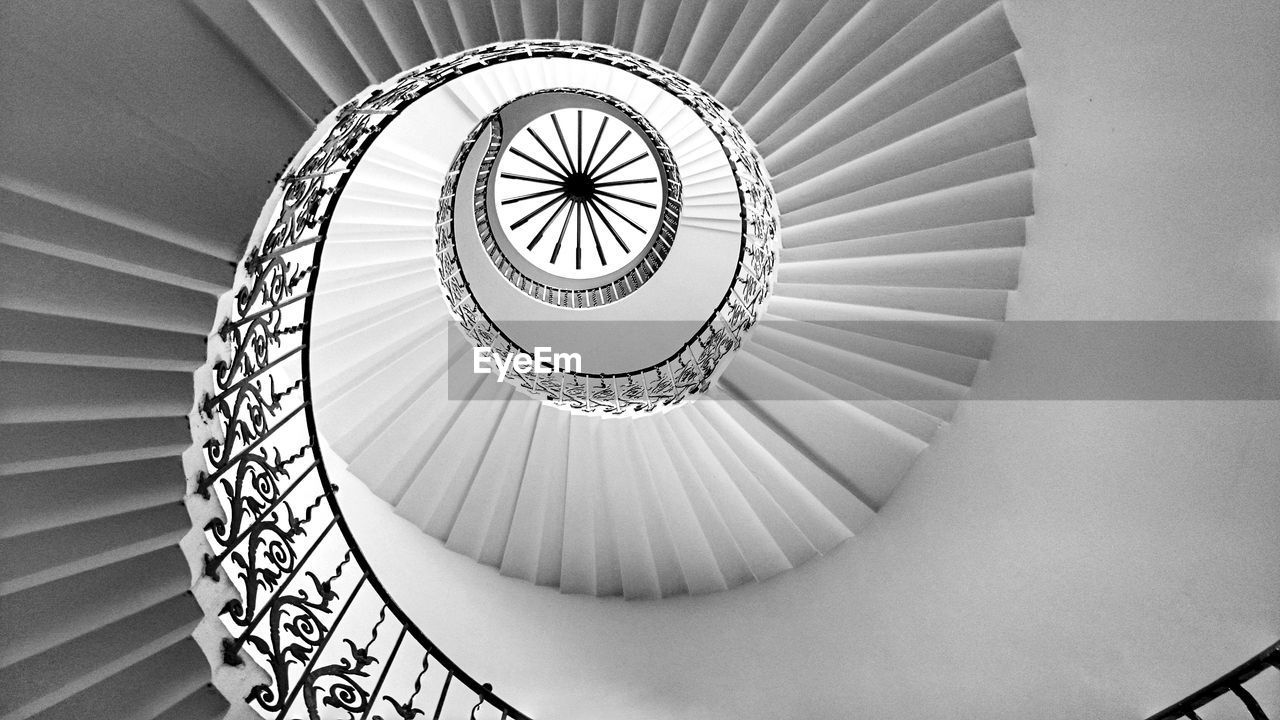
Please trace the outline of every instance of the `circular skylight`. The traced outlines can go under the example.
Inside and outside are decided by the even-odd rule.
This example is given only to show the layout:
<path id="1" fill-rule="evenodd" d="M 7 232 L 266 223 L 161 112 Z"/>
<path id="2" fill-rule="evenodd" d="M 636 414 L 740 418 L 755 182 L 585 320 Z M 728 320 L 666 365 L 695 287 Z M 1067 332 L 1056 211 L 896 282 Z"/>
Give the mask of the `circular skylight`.
<path id="1" fill-rule="evenodd" d="M 636 128 L 616 115 L 589 108 L 565 108 L 540 115 L 517 131 L 496 161 L 496 218 L 515 251 L 532 266 L 554 277 L 575 280 L 602 278 L 631 265 L 647 248 L 661 219 L 662 173 L 654 150 Z"/>

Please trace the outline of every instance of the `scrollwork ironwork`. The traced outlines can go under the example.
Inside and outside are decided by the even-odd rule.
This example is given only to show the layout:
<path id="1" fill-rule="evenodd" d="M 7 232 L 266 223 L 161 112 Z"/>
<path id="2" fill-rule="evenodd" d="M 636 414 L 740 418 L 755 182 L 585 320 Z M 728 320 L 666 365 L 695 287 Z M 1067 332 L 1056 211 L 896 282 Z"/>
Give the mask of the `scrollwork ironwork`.
<path id="1" fill-rule="evenodd" d="M 409 711 L 423 687 L 421 674 L 407 704 L 399 705 L 400 689 L 381 685 L 396 662 L 436 663 L 477 702 L 499 708 L 509 718 L 525 717 L 451 662 L 415 628 L 372 576 L 342 519 L 319 452 L 306 374 L 310 308 L 330 213 L 368 142 L 406 105 L 442 83 L 476 67 L 476 52 L 433 62 L 360 95 L 335 112 L 327 129 L 290 164 L 279 180 L 271 208 L 239 268 L 236 283 L 210 341 L 217 353 L 208 370 L 208 387 L 195 402 L 205 467 L 193 477 L 195 491 L 220 509 L 205 526 L 204 575 L 232 583 L 237 597 L 223 605 L 220 616 L 228 631 L 222 654 L 233 665 L 246 655 L 265 669 L 270 681 L 256 687 L 245 701 L 265 718 L 299 717 L 319 720 L 327 710 L 366 717 L 379 706 L 398 713 Z M 377 621 L 371 630 L 347 611 L 360 596 L 375 598 Z M 393 625 L 399 625 L 392 648 L 378 646 Z"/>
<path id="2" fill-rule="evenodd" d="M 455 665 L 414 626 L 372 574 L 343 519 L 321 457 L 307 376 L 311 305 L 331 213 L 364 149 L 410 103 L 454 78 L 483 67 L 533 56 L 594 59 L 662 83 L 695 108 L 726 146 L 740 144 L 727 155 L 737 177 L 744 219 L 741 269 L 716 313 L 686 346 L 667 361 L 628 376 L 538 376 L 524 379 L 534 391 L 578 407 L 616 413 L 654 410 L 705 389 L 717 359 L 733 349 L 755 319 L 773 273 L 777 212 L 762 166 L 724 107 L 674 74 L 608 47 L 557 41 L 497 44 L 429 63 L 366 91 L 335 111 L 314 140 L 283 172 L 210 341 L 215 353 L 193 417 L 203 449 L 204 467 L 193 476 L 194 490 L 217 508 L 205 529 L 204 574 L 232 585 L 237 599 L 225 603 L 220 616 L 228 632 L 223 654 L 229 659 L 250 658 L 266 670 L 270 682 L 256 687 L 246 701 L 265 718 L 320 717 L 327 710 L 377 718 L 393 713 L 406 720 L 425 713 L 418 705 L 429 666 L 442 669 L 445 682 L 434 705 L 441 708 L 451 685 L 474 714 L 485 705 L 512 719 L 527 717 Z M 464 299 L 455 306 L 470 335 L 504 353 L 515 350 L 474 303 Z M 461 297 L 466 289 L 455 257 L 442 250 L 439 265 L 444 292 Z M 412 687 L 383 686 L 393 665 L 403 668 L 407 662 L 421 668 Z M 456 172 L 443 183 L 448 194 L 458 192 Z"/>
<path id="3" fill-rule="evenodd" d="M 619 415 L 646 413 L 680 404 L 710 388 L 717 367 L 738 348 L 763 311 L 763 305 L 775 276 L 779 214 L 762 158 L 727 108 L 680 75 L 640 57 L 606 46 L 543 40 L 523 44 L 528 57 L 569 57 L 606 63 L 658 84 L 694 111 L 720 143 L 736 181 L 741 211 L 741 245 L 737 270 L 722 299 L 701 328 L 668 358 L 654 365 L 627 373 L 592 373 L 507 370 L 506 380 L 534 397 L 584 413 Z M 442 288 L 463 333 L 476 345 L 491 348 L 493 357 L 502 361 L 513 352 L 531 354 L 505 335 L 474 300 L 457 256 L 454 209 L 463 164 L 493 118 L 486 118 L 475 127 L 455 157 L 442 189 L 437 217 L 437 264 Z M 499 262 L 499 269 L 531 296 L 561 306 L 583 308 L 599 305 L 584 291 L 559 291 L 510 273 Z M 476 212 L 481 241 L 489 250 L 494 241 L 486 213 Z M 499 144 L 491 141 L 482 166 L 491 165 Z M 483 185 L 477 181 L 476 196 L 462 206 L 479 207 Z M 680 194 L 678 186 L 668 200 L 678 207 Z M 635 272 L 644 273 L 643 262 Z"/>

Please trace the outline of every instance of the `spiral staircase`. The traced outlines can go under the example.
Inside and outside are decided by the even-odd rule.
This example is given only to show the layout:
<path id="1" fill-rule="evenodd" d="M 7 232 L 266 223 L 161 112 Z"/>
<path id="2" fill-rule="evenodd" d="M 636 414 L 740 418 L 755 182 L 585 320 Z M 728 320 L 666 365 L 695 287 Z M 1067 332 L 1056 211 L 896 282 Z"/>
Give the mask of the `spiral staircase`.
<path id="1" fill-rule="evenodd" d="M 254 688 L 271 681 L 271 657 L 225 618 L 247 592 L 218 543 L 227 514 L 206 440 L 230 441 L 208 418 L 235 383 L 216 379 L 236 328 L 255 313 L 234 305 L 264 250 L 271 209 L 300 175 L 301 162 L 376 85 L 436 59 L 494 43 L 551 38 L 617 47 L 691 80 L 729 110 L 762 155 L 781 214 L 777 275 L 757 321 L 708 391 L 691 403 L 623 420 L 595 418 L 526 399 L 515 387 L 476 379 L 460 389 L 451 384 L 471 358 L 446 340 L 453 309 L 442 291 L 435 229 L 457 144 L 438 141 L 445 128 L 468 130 L 509 99 L 554 86 L 601 90 L 640 110 L 670 144 L 683 184 L 683 230 L 739 237 L 733 169 L 715 138 L 641 83 L 569 66 L 459 75 L 383 132 L 345 179 L 308 291 L 309 359 L 281 360 L 275 404 L 299 400 L 287 378 L 309 381 L 307 414 L 314 412 L 308 469 L 327 463 L 336 483 L 362 482 L 383 506 L 455 551 L 510 576 L 567 593 L 645 599 L 719 592 L 769 578 L 833 551 L 869 523 L 960 405 L 993 347 L 1018 275 L 1032 203 L 1033 127 L 1014 37 L 1001 3 L 984 0 L 453 1 L 449 0 L 147 3 L 126 10 L 35 0 L 0 9 L 0 28 L 20 28 L 4 50 L 0 86 L 23 101 L 4 110 L 7 137 L 0 172 L 0 607 L 0 719 L 83 717 L 189 720 L 277 716 Z M 356 671 L 381 649 L 373 703 L 315 706 L 304 687 L 291 712 L 321 717 L 431 716 L 520 717 L 519 698 L 499 697 L 418 631 L 355 551 L 328 480 L 307 473 L 290 503 L 338 529 L 310 536 L 305 562 L 330 563 L 334 590 L 370 622 L 348 638 Z M 388 660 L 412 647 L 420 674 Z M 73 37 L 87 46 L 75 55 L 57 51 Z"/>

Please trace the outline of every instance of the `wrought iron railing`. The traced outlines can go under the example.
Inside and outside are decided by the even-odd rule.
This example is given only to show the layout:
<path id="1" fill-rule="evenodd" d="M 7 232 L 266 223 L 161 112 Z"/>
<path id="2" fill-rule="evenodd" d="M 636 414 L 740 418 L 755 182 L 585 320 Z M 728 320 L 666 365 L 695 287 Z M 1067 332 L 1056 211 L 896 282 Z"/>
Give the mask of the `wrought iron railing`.
<path id="1" fill-rule="evenodd" d="M 585 165 L 578 174 L 587 181 L 586 195 L 579 201 L 570 196 L 569 177 L 544 164 L 545 172 L 528 176 L 530 181 L 553 189 L 533 194 L 552 198 L 526 196 L 539 207 L 528 213 L 511 211 L 513 217 L 524 216 L 511 226 L 537 218 L 538 236 L 551 229 L 563 210 L 562 239 L 574 209 L 578 209 L 577 239 L 582 240 L 582 216 L 586 216 L 588 234 L 597 251 L 601 267 L 607 265 L 605 247 L 632 253 L 614 223 L 626 232 L 628 223 L 642 234 L 632 261 L 618 270 L 592 282 L 567 283 L 542 276 L 543 282 L 528 275 L 517 264 L 520 254 L 500 222 L 489 220 L 501 212 L 501 204 L 524 199 L 498 199 L 494 190 L 498 176 L 505 175 L 497 166 L 505 134 L 500 116 L 506 105 L 483 119 L 457 153 L 450 176 L 456 178 L 461 163 L 470 155 L 480 132 L 491 125 L 494 129 L 475 183 L 473 203 L 480 239 L 500 273 L 523 293 L 558 307 L 595 308 L 622 299 L 638 289 L 658 270 L 669 251 L 678 228 L 683 186 L 671 150 L 644 116 L 615 98 L 582 89 L 542 89 L 508 102 L 506 106 L 541 97 L 559 97 L 565 103 L 587 99 L 609 108 L 638 128 L 654 154 L 651 178 L 632 182 L 650 182 L 662 185 L 661 206 L 654 205 L 651 221 L 646 227 L 636 223 L 626 212 L 624 202 L 638 202 L 632 198 L 610 199 L 623 191 L 620 186 L 611 191 L 594 187 L 594 175 L 617 172 L 636 157 L 604 167 L 612 153 L 635 133 L 620 121 L 627 133 L 599 148 L 606 124 L 601 124 L 595 143 L 586 138 L 592 156 L 586 160 L 565 147 L 563 161 L 550 145 L 545 153 L 561 166 Z M 545 146 L 530 127 L 522 134 L 519 127 L 512 129 L 519 140 L 529 134 Z M 581 267 L 581 246 L 574 252 L 564 252 L 565 257 L 574 256 Z M 524 154 L 511 138 L 508 152 Z M 440 221 L 451 224 L 450 211 Z M 577 138 L 579 148 L 584 143 L 581 134 Z M 536 235 L 530 248 L 539 241 Z"/>
<path id="2" fill-rule="evenodd" d="M 267 718 L 338 716 L 364 718 L 441 716 L 447 704 L 467 703 L 471 716 L 526 717 L 449 659 L 398 607 L 371 572 L 343 518 L 321 456 L 307 377 L 311 303 L 331 211 L 365 148 L 398 110 L 449 79 L 494 60 L 467 53 L 432 64 L 388 86 L 371 88 L 331 115 L 282 177 L 237 274 L 235 285 L 221 303 L 207 375 L 200 377 L 192 434 L 203 451 L 204 467 L 192 475 L 194 493 L 217 506 L 205 528 L 204 575 L 233 585 L 236 595 L 218 613 L 227 633 L 221 652 L 224 663 L 238 666 L 247 658 L 265 670 L 268 680 L 255 686 L 244 701 Z"/>
<path id="3" fill-rule="evenodd" d="M 510 371 L 506 379 L 527 394 L 584 413 L 625 416 L 675 407 L 706 391 L 729 356 L 737 349 L 761 315 L 776 274 L 780 219 L 776 199 L 760 154 L 727 108 L 681 75 L 635 55 L 604 46 L 546 41 L 523 43 L 526 53 L 546 57 L 590 57 L 656 83 L 696 113 L 725 152 L 737 188 L 741 242 L 737 268 L 715 310 L 687 341 L 661 362 L 625 373 Z M 461 331 L 477 345 L 491 347 L 495 358 L 530 352 L 513 341 L 476 301 L 456 252 L 455 208 L 476 210 L 481 243 L 488 249 L 497 247 L 491 223 L 484 217 L 484 190 L 499 143 L 490 141 L 476 188 L 458 188 L 464 162 L 493 118 L 486 118 L 468 136 L 447 173 L 439 204 L 437 224 L 437 267 L 445 296 Z M 602 288 L 561 292 L 538 285 L 520 288 L 534 297 L 563 307 L 588 308 L 606 304 Z M 456 203 L 459 192 L 471 196 L 470 207 Z M 639 269 L 633 273 L 637 286 L 649 277 Z M 674 191 L 667 198 L 680 200 Z"/>
<path id="4" fill-rule="evenodd" d="M 469 707 L 469 717 L 522 718 L 527 717 L 439 650 L 385 591 L 354 539 L 325 469 L 308 380 L 312 304 L 331 215 L 360 157 L 387 124 L 414 100 L 467 72 L 507 61 L 532 57 L 589 58 L 659 78 L 652 64 L 603 46 L 545 41 L 501 44 L 473 50 L 430 63 L 363 92 L 330 115 L 282 175 L 252 237 L 231 291 L 221 299 L 207 364 L 197 375 L 197 399 L 191 416 L 195 446 L 188 456 L 192 514 L 204 527 L 193 554 L 203 579 L 196 589 L 213 584 L 227 600 L 203 598 L 219 621 L 221 663 L 246 668 L 246 660 L 265 671 L 242 699 L 265 718 L 437 718 Z M 724 335 L 726 324 L 750 325 L 755 320 L 754 305 L 740 305 L 745 300 L 762 298 L 772 275 L 777 212 L 771 196 L 755 189 L 768 186 L 754 151 L 729 157 L 736 171 L 744 173 L 743 224 L 749 261 L 726 297 L 726 311 L 707 323 L 698 339 L 707 351 L 724 352 L 733 339 Z M 711 126 L 721 139 L 732 130 Z M 630 402 L 657 402 L 647 394 Z"/>
<path id="5" fill-rule="evenodd" d="M 384 126 L 411 102 L 452 79 L 484 66 L 534 56 L 575 58 L 594 53 L 614 65 L 626 66 L 629 56 L 608 48 L 585 49 L 581 43 L 540 42 L 494 45 L 436 61 L 361 94 L 328 117 L 281 178 L 238 269 L 233 290 L 222 298 L 205 372 L 197 375 L 197 402 L 191 418 L 201 467 L 190 472 L 194 505 L 207 504 L 199 571 L 211 581 L 228 584 L 234 592 L 216 613 L 226 632 L 220 646 L 221 662 L 235 667 L 252 661 L 266 673 L 243 699 L 260 716 L 277 719 L 335 717 L 381 720 L 441 717 L 450 708 L 466 707 L 470 718 L 527 718 L 485 684 L 460 668 L 417 627 L 382 586 L 352 535 L 325 469 L 308 382 L 311 308 L 330 215 L 360 157 Z M 724 322 L 749 327 L 772 270 L 776 209 L 755 155 L 730 156 L 740 182 L 743 228 L 755 258 L 726 297 Z M 1198 718 L 1196 710 L 1229 693 L 1235 695 L 1255 720 L 1268 718 L 1243 684 L 1268 667 L 1280 668 L 1280 642 L 1209 685 L 1149 719 Z M 621 411 L 623 404 L 645 407 L 672 400 L 681 386 L 681 373 L 674 367 L 661 395 L 615 387 L 600 402 Z M 699 347 L 722 353 L 732 341 L 722 325 L 709 321 L 698 338 Z M 723 141 L 737 127 L 712 123 L 711 130 Z"/>
<path id="6" fill-rule="evenodd" d="M 1148 720 L 1201 720 L 1198 711 L 1225 696 L 1231 695 L 1240 708 L 1248 712 L 1251 720 L 1274 720 L 1273 716 L 1268 715 L 1255 696 L 1245 687 L 1246 683 L 1270 668 L 1280 671 L 1280 640 L 1249 660 L 1184 699 L 1149 717 Z"/>

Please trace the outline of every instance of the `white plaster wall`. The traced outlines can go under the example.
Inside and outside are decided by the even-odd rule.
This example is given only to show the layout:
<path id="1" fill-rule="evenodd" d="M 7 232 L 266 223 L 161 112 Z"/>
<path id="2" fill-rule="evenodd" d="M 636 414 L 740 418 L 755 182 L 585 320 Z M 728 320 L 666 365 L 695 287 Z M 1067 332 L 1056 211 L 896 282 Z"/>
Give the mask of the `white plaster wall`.
<path id="1" fill-rule="evenodd" d="M 973 394 L 866 532 L 831 555 L 766 582 L 711 596 L 639 602 L 568 596 L 508 579 L 440 547 L 411 526 L 359 515 L 369 540 L 396 552 L 365 548 L 397 597 L 419 597 L 419 623 L 453 658 L 538 718 L 761 718 L 1142 718 L 1280 638 L 1280 402 L 1019 402 L 986 400 L 1037 357 L 1014 334 L 999 343 Z M 1036 204 L 1020 289 L 1011 306 L 1012 319 L 1280 319 L 1280 202 L 1280 7 L 1271 0 L 1231 2 L 1054 2 L 1015 0 L 1008 9 L 1020 39 L 1038 133 Z M 373 500 L 355 491 L 343 500 L 357 507 Z"/>

